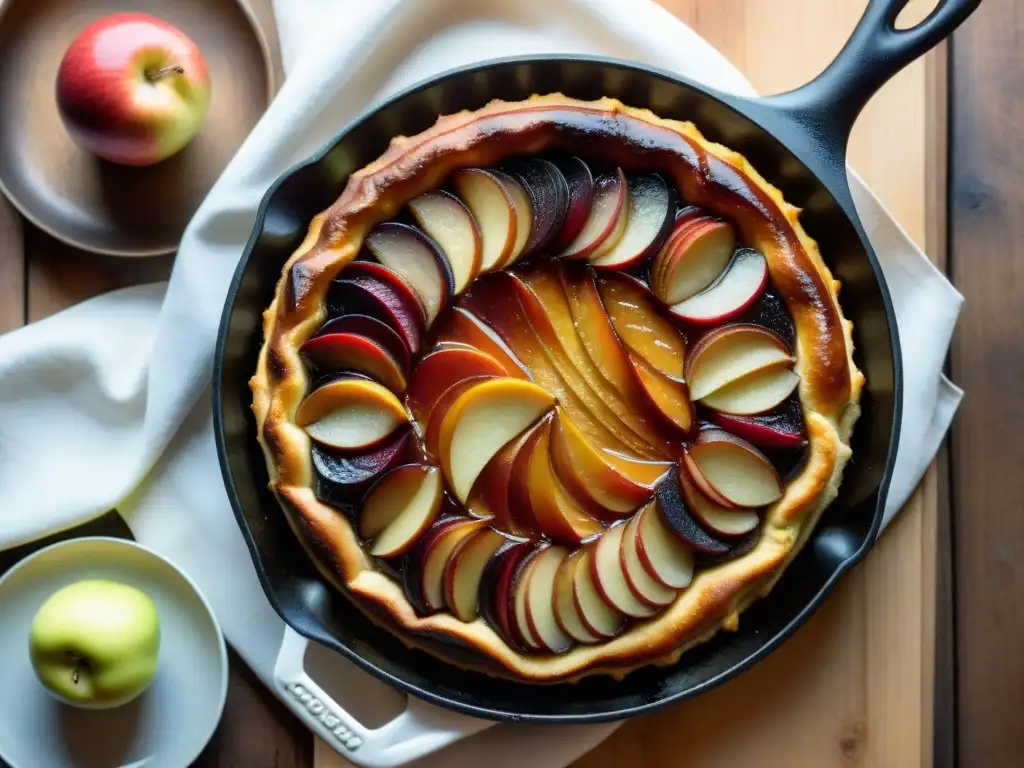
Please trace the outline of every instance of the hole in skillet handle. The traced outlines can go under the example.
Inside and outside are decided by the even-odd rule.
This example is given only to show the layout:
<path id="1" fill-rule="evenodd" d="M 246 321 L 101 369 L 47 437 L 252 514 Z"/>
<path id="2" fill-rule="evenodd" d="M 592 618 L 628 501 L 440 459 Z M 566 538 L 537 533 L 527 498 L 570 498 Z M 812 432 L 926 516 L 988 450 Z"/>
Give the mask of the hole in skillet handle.
<path id="1" fill-rule="evenodd" d="M 760 104 L 766 108 L 762 123 L 793 147 L 806 146 L 806 156 L 831 177 L 846 186 L 844 162 L 847 143 L 854 123 L 865 104 L 876 91 L 909 63 L 925 53 L 952 33 L 980 4 L 981 0 L 939 0 L 929 15 L 914 27 L 898 29 L 895 21 L 910 0 L 872 0 L 848 41 L 830 65 L 815 79 L 795 90 L 761 99 Z"/>

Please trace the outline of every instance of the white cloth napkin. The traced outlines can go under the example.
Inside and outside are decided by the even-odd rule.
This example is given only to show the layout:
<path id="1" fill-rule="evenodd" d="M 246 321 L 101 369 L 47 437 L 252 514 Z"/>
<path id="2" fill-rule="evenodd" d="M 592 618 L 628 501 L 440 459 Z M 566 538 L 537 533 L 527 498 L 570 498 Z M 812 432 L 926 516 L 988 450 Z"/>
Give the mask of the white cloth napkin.
<path id="1" fill-rule="evenodd" d="M 640 60 L 694 77 L 723 90 L 750 95 L 751 87 L 738 72 L 693 31 L 649 0 L 488 0 L 274 0 L 288 81 L 221 177 L 186 230 L 170 283 L 119 290 L 0 337 L 0 550 L 81 523 L 116 506 L 138 539 L 176 561 L 197 581 L 213 605 L 228 639 L 263 679 L 268 680 L 284 626 L 265 600 L 224 492 L 213 443 L 209 387 L 214 342 L 226 290 L 265 190 L 284 169 L 315 151 L 367 105 L 398 88 L 455 65 L 512 54 L 584 51 Z M 905 392 L 902 438 L 885 521 L 903 504 L 933 457 L 962 395 L 940 372 L 962 298 L 907 237 L 857 178 L 853 179 L 857 207 L 882 262 L 896 306 L 904 356 Z M 612 725 L 540 730 L 505 725 L 488 730 L 434 757 L 440 765 L 469 765 L 485 743 L 491 764 L 561 765 L 590 748 L 611 731 Z M 354 669 L 363 699 L 384 687 Z"/>

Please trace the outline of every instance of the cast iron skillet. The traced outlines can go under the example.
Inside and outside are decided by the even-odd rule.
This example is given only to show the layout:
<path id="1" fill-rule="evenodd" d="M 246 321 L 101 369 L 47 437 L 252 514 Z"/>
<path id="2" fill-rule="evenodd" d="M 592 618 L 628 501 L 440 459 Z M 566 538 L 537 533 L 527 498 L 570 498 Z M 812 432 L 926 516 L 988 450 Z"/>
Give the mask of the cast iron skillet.
<path id="1" fill-rule="evenodd" d="M 902 376 L 894 313 L 881 271 L 856 214 L 846 176 L 844 154 L 850 128 L 865 102 L 889 77 L 944 38 L 974 10 L 981 0 L 941 0 L 930 16 L 913 30 L 897 31 L 893 22 L 907 0 L 873 0 L 845 48 L 821 76 L 796 91 L 760 100 L 722 94 L 675 75 L 635 63 L 579 56 L 517 58 L 480 64 L 449 72 L 409 88 L 361 115 L 316 156 L 287 172 L 267 192 L 228 294 L 218 339 L 214 379 L 214 413 L 218 451 L 228 493 L 266 594 L 282 618 L 299 633 L 335 649 L 377 677 L 423 699 L 469 714 L 492 719 L 574 723 L 614 720 L 642 713 L 709 689 L 755 664 L 795 631 L 828 594 L 840 576 L 866 553 L 878 532 L 898 442 Z M 256 440 L 248 385 L 262 340 L 260 315 L 271 300 L 282 266 L 305 235 L 310 219 L 337 199 L 349 174 L 381 155 L 393 134 L 413 135 L 432 125 L 439 114 L 478 108 L 493 98 L 517 100 L 556 90 L 583 100 L 609 96 L 668 118 L 692 120 L 706 136 L 742 152 L 794 204 L 804 209 L 802 222 L 843 284 L 842 306 L 854 323 L 855 359 L 868 378 L 861 417 L 854 435 L 854 460 L 848 465 L 839 496 L 771 594 L 745 611 L 737 632 L 724 632 L 687 653 L 673 667 L 640 669 L 620 682 L 602 676 L 554 686 L 528 685 L 459 670 L 421 652 L 412 652 L 323 581 L 295 538 L 268 486 L 264 459 Z"/>

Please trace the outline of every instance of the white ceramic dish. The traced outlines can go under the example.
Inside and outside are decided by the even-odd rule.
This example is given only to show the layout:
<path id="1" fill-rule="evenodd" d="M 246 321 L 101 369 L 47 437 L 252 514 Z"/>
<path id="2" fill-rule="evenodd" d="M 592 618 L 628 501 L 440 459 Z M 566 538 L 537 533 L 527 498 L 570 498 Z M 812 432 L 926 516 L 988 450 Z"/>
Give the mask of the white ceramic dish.
<path id="1" fill-rule="evenodd" d="M 228 663 L 225 642 L 212 610 L 193 582 L 171 562 L 142 546 L 128 540 L 92 537 L 66 540 L 37 551 L 14 566 L 0 580 L 0 758 L 14 768 L 111 768 L 115 766 L 158 768 L 181 768 L 191 763 L 211 738 L 223 711 L 227 691 Z M 122 707 L 103 711 L 73 708 L 52 698 L 36 679 L 29 660 L 28 637 L 31 620 L 43 601 L 60 587 L 83 578 L 107 578 L 130 584 L 146 592 L 154 600 L 161 623 L 160 665 L 155 681 L 140 697 Z"/>

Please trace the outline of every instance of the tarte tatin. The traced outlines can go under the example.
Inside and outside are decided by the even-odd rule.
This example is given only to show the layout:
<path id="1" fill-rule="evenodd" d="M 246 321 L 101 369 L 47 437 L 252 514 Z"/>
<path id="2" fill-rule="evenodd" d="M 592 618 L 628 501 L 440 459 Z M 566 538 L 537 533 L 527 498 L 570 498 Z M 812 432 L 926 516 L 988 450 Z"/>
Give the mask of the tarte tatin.
<path id="1" fill-rule="evenodd" d="M 852 360 L 851 323 L 843 317 L 835 281 L 792 206 L 740 154 L 704 139 L 692 123 L 667 120 L 609 99 L 587 102 L 552 94 L 445 116 L 420 135 L 394 138 L 383 156 L 350 176 L 337 201 L 311 221 L 308 235 L 286 264 L 264 321 L 265 341 L 251 385 L 258 432 L 274 491 L 294 532 L 327 580 L 404 641 L 463 667 L 537 683 L 573 680 L 596 672 L 620 676 L 643 665 L 675 663 L 686 649 L 724 629 L 735 629 L 746 606 L 770 590 L 838 491 L 864 379 Z"/>

